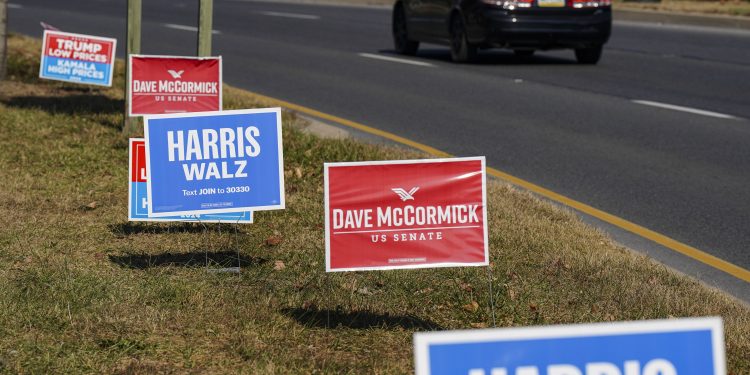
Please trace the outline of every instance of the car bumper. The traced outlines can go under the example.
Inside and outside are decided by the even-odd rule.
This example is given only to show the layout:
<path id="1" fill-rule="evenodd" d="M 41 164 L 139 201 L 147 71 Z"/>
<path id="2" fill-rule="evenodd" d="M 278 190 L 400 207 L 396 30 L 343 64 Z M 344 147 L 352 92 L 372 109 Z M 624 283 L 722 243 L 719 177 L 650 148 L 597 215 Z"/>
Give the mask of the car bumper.
<path id="1" fill-rule="evenodd" d="M 477 44 L 496 47 L 552 49 L 550 48 L 580 48 L 598 44 L 604 44 L 609 39 L 612 21 L 610 7 L 599 9 L 569 9 L 549 11 L 509 11 L 497 9 L 486 10 L 479 18 L 476 36 L 478 37 Z"/>

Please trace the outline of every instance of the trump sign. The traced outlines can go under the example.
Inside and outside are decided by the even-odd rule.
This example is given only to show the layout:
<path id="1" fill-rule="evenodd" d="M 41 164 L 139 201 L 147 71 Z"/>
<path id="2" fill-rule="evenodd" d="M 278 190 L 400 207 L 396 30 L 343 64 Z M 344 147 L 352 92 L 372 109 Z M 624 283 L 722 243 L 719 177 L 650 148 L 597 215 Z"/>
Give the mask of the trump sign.
<path id="1" fill-rule="evenodd" d="M 130 74 L 128 96 L 130 116 L 192 112 L 217 111 L 222 110 L 222 62 L 221 57 L 185 57 L 163 56 L 130 55 L 128 61 Z"/>
<path id="2" fill-rule="evenodd" d="M 684 319 L 520 328 L 415 333 L 414 338 L 416 375 L 460 374 L 467 375 L 726 375 L 722 323 L 721 318 L 690 318 Z"/>
<path id="3" fill-rule="evenodd" d="M 130 147 L 129 174 L 130 179 L 128 195 L 129 207 L 129 221 L 158 221 L 167 222 L 171 221 L 192 222 L 215 223 L 252 223 L 252 212 L 248 211 L 235 213 L 222 213 L 198 215 L 186 215 L 159 217 L 148 217 L 147 183 L 148 177 L 145 156 L 145 142 L 143 139 L 131 138 L 129 143 Z"/>
<path id="4" fill-rule="evenodd" d="M 337 271 L 488 265 L 485 180 L 485 157 L 466 158 L 343 163 L 325 163 L 325 193 L 326 271 Z"/>
<path id="5" fill-rule="evenodd" d="M 44 30 L 42 53 L 39 78 L 103 86 L 111 86 L 112 81 L 116 39 L 69 33 L 52 30 Z"/>
<path id="6" fill-rule="evenodd" d="M 149 175 L 147 182 L 148 216 L 155 217 L 236 212 L 278 209 L 284 209 L 283 157 L 282 151 L 281 114 L 279 107 L 268 109 L 242 110 L 168 115 L 146 116 L 144 123 L 147 168 Z"/>

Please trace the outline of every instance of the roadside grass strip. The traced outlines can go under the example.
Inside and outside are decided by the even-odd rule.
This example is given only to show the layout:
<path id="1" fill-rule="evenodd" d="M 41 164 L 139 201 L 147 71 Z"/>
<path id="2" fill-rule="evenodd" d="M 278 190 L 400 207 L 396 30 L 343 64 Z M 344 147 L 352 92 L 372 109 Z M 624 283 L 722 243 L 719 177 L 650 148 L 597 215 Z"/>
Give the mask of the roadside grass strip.
<path id="1" fill-rule="evenodd" d="M 286 210 L 256 213 L 255 224 L 240 226 L 188 223 L 133 223 L 127 221 L 128 140 L 121 135 L 123 63 L 118 61 L 112 88 L 92 88 L 37 80 L 40 41 L 14 35 L 10 40 L 9 80 L 0 85 L 0 242 L 0 372 L 17 373 L 352 373 L 413 373 L 412 333 L 419 331 L 491 327 L 486 268 L 454 268 L 325 274 L 323 227 L 323 162 L 421 158 L 424 154 L 345 139 L 322 139 L 304 132 L 305 121 L 286 111 L 283 116 Z M 582 223 L 575 215 L 501 182 L 489 181 L 487 199 L 492 280 L 498 327 L 721 315 L 725 323 L 728 374 L 750 374 L 750 307 L 616 244 L 600 232 Z M 267 104 L 256 96 L 225 85 L 225 109 L 261 107 Z M 241 274 L 205 272 L 209 268 L 241 266 Z"/>

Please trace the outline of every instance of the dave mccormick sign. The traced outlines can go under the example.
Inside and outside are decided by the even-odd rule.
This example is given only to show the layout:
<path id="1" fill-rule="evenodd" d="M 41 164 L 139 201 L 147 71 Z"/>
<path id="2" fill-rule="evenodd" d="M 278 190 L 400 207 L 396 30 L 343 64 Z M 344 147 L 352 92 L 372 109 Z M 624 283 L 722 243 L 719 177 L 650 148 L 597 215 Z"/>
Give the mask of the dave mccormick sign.
<path id="1" fill-rule="evenodd" d="M 147 182 L 148 216 L 154 217 L 267 210 L 284 208 L 284 194 L 281 115 L 279 108 L 151 116 L 146 116 L 144 123 L 147 168 L 149 175 Z"/>
<path id="2" fill-rule="evenodd" d="M 162 56 L 130 55 L 129 62 L 130 75 L 129 86 L 129 108 L 130 116 L 191 112 L 218 111 L 222 109 L 222 62 L 221 57 L 184 57 Z"/>
<path id="3" fill-rule="evenodd" d="M 112 81 L 116 40 L 108 38 L 62 32 L 51 30 L 44 30 L 39 78 L 103 86 L 111 86 Z"/>
<path id="4" fill-rule="evenodd" d="M 722 318 L 692 318 L 667 320 L 502 329 L 455 331 L 416 333 L 414 337 L 416 375 L 462 374 L 467 375 L 726 375 Z"/>
<path id="5" fill-rule="evenodd" d="M 325 181 L 326 271 L 337 271 L 488 265 L 485 180 L 485 157 L 469 158 L 343 163 L 326 163 L 324 169 Z"/>
<path id="6" fill-rule="evenodd" d="M 148 216 L 147 182 L 148 178 L 145 155 L 145 139 L 131 138 L 129 143 L 130 147 L 129 174 L 130 178 L 129 189 L 129 198 L 128 221 L 160 221 L 164 222 L 171 221 L 197 222 L 212 223 L 252 223 L 253 216 L 251 211 L 232 213 L 221 213 L 197 215 L 186 215 L 159 217 L 157 218 Z"/>

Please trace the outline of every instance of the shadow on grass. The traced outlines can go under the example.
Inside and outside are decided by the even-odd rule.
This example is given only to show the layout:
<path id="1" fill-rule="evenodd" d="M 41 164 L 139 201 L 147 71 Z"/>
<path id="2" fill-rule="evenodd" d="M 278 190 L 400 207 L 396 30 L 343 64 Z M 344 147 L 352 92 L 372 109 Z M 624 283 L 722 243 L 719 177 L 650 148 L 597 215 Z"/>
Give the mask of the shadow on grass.
<path id="1" fill-rule="evenodd" d="M 110 98 L 104 95 L 91 92 L 93 93 L 85 93 L 60 96 L 16 96 L 3 99 L 1 102 L 7 106 L 19 108 L 37 108 L 45 111 L 51 114 L 108 114 L 119 113 L 123 111 L 124 101 Z M 77 93 L 78 89 L 65 89 Z"/>
<path id="2" fill-rule="evenodd" d="M 175 254 L 169 253 L 154 255 L 148 254 L 116 256 L 110 255 L 108 260 L 124 268 L 137 269 L 145 269 L 159 267 L 176 267 L 195 268 L 206 267 L 208 262 L 208 267 L 214 268 L 219 267 L 245 267 L 256 266 L 267 262 L 269 260 L 262 258 L 244 256 L 240 254 L 238 260 L 238 255 L 236 251 L 206 252 L 197 252 L 179 253 Z"/>
<path id="3" fill-rule="evenodd" d="M 432 330 L 439 330 L 442 328 L 436 323 L 413 316 L 381 314 L 365 311 L 348 312 L 333 310 L 320 310 L 316 308 L 302 309 L 304 308 L 283 308 L 281 313 L 297 321 L 299 324 L 310 327 L 323 328 L 335 328 L 339 326 L 355 329 L 381 328 L 388 329 L 400 328 L 407 329 Z"/>
<path id="4" fill-rule="evenodd" d="M 124 237 L 137 234 L 154 234 L 177 233 L 232 233 L 245 234 L 244 230 L 238 228 L 232 224 L 216 223 L 212 223 L 202 224 L 194 222 L 173 224 L 174 223 L 154 223 L 132 222 L 122 222 L 124 223 L 112 224 L 108 226 L 112 234 L 118 237 Z"/>

